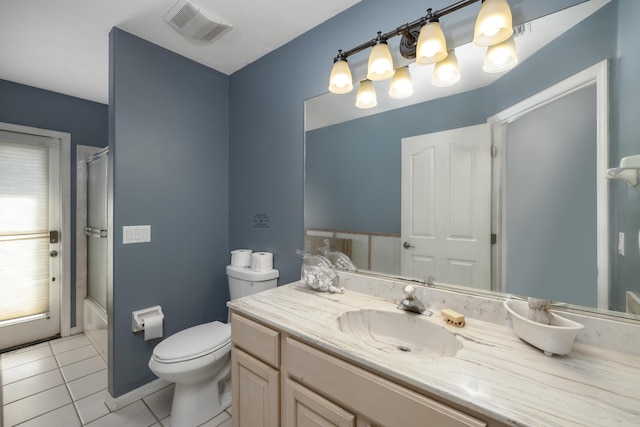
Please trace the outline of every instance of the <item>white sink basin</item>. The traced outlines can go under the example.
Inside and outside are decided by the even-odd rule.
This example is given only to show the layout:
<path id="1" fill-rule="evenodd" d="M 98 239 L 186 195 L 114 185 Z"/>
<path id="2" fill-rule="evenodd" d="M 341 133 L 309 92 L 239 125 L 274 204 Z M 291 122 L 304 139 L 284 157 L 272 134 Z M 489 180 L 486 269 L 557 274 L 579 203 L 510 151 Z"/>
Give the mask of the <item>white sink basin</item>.
<path id="1" fill-rule="evenodd" d="M 405 312 L 391 312 L 375 310 L 357 310 L 344 313 L 338 317 L 339 330 L 344 333 L 372 347 L 387 353 L 406 353 L 421 357 L 449 357 L 455 355 L 458 349 L 462 348 L 462 343 L 456 336 L 444 327 L 429 320 L 423 315 Z"/>
<path id="2" fill-rule="evenodd" d="M 544 351 L 547 356 L 552 356 L 553 354 L 564 355 L 570 352 L 577 333 L 585 327 L 581 324 L 551 313 L 551 325 L 547 325 L 535 322 L 528 319 L 529 306 L 527 301 L 505 300 L 504 305 L 510 315 L 515 333 L 519 337 L 523 340 Z"/>

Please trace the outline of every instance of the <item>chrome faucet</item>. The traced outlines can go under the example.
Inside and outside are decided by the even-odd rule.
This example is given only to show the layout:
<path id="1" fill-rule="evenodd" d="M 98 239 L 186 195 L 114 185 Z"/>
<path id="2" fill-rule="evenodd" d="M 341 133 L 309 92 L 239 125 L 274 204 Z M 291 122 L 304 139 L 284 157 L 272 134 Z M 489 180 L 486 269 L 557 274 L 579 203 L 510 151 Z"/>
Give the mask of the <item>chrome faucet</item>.
<path id="1" fill-rule="evenodd" d="M 429 316 L 432 315 L 432 312 L 426 309 L 423 304 L 415 295 L 415 289 L 413 285 L 408 285 L 404 287 L 405 298 L 399 302 L 397 309 L 425 315 Z"/>

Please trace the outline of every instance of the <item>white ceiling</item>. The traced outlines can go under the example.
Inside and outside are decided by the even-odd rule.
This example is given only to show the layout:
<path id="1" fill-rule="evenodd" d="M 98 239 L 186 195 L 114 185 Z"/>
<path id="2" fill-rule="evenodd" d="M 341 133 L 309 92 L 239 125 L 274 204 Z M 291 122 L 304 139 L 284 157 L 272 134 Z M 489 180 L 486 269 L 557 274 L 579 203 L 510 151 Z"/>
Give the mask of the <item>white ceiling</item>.
<path id="1" fill-rule="evenodd" d="M 209 45 L 194 44 L 181 36 L 164 21 L 164 16 L 178 0 L 0 0 L 0 79 L 11 81 L 102 103 L 108 104 L 108 35 L 112 27 L 117 27 L 181 55 L 228 75 L 242 68 L 351 6 L 361 0 L 193 0 L 192 3 L 211 13 L 222 17 L 233 25 L 232 29 Z"/>

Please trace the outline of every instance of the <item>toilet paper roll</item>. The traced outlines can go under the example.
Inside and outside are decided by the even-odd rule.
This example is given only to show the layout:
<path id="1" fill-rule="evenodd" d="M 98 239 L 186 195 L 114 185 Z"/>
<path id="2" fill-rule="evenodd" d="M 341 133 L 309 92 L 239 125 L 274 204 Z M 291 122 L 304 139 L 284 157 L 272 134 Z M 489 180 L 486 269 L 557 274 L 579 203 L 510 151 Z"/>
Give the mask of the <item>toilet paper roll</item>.
<path id="1" fill-rule="evenodd" d="M 252 254 L 251 261 L 251 269 L 255 271 L 265 271 L 273 269 L 273 254 L 268 252 L 257 252 Z"/>
<path id="2" fill-rule="evenodd" d="M 252 259 L 252 250 L 248 249 L 238 249 L 231 252 L 231 265 L 239 267 L 250 267 Z"/>
<path id="3" fill-rule="evenodd" d="M 149 314 L 142 317 L 144 324 L 144 340 L 147 341 L 152 339 L 159 338 L 163 336 L 163 318 L 164 316 L 160 313 L 156 313 L 152 314 Z"/>

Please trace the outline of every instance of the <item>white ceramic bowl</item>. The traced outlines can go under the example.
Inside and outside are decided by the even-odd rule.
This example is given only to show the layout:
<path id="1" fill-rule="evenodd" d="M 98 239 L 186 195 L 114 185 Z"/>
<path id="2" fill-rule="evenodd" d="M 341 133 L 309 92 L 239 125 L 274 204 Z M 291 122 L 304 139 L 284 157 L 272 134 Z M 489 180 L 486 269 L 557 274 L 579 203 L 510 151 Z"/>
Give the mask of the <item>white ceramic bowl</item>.
<path id="1" fill-rule="evenodd" d="M 509 300 L 505 300 L 504 305 L 510 315 L 515 333 L 518 337 L 532 345 L 544 351 L 546 355 L 550 356 L 554 354 L 563 355 L 568 354 L 571 350 L 574 341 L 577 333 L 585 327 L 581 324 L 552 313 L 551 325 L 547 325 L 535 322 L 528 319 L 528 313 L 529 309 L 527 301 Z"/>

